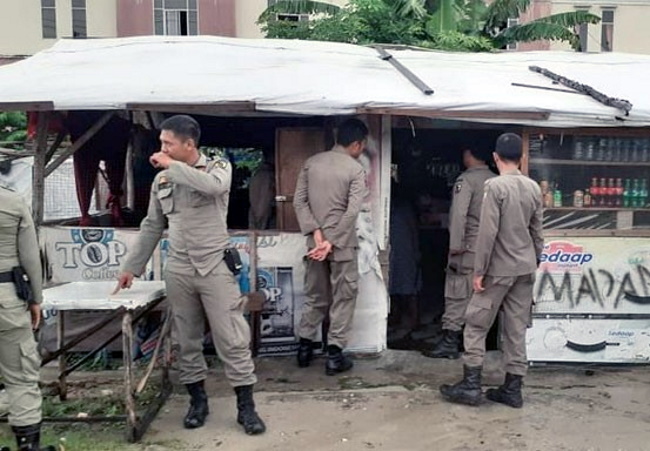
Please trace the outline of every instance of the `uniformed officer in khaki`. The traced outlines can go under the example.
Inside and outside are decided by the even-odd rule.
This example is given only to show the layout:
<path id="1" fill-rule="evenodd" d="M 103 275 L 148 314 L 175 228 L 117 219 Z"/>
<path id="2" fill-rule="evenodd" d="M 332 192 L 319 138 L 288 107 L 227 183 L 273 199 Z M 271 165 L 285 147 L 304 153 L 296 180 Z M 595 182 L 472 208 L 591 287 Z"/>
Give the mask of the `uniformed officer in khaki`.
<path id="1" fill-rule="evenodd" d="M 35 227 L 30 213 L 22 197 L 5 186 L 0 184 L 0 372 L 6 388 L 9 400 L 9 422 L 16 437 L 19 450 L 54 450 L 54 447 L 40 448 L 40 432 L 42 416 L 42 398 L 38 383 L 41 362 L 33 332 L 39 325 L 41 317 L 42 287 L 42 270 Z M 18 266 L 22 268 L 27 277 L 32 296 L 29 301 L 19 298 L 15 280 L 14 271 Z"/>
<path id="2" fill-rule="evenodd" d="M 534 276 L 543 248 L 541 190 L 537 184 L 519 171 L 519 164 L 522 157 L 522 140 L 517 134 L 507 133 L 497 139 L 494 156 L 500 175 L 486 182 L 477 242 L 473 283 L 474 293 L 466 311 L 464 337 L 464 379 L 457 384 L 440 386 L 441 392 L 446 399 L 452 402 L 475 405 L 482 401 L 481 376 L 487 334 L 499 311 L 503 311 L 503 361 L 506 373 L 505 383 L 498 388 L 487 390 L 487 399 L 517 408 L 523 405 L 521 390 L 522 380 L 527 370 L 525 337 L 532 309 Z"/>
<path id="3" fill-rule="evenodd" d="M 205 318 L 209 322 L 215 346 L 225 369 L 225 373 L 237 395 L 238 420 L 248 434 L 264 433 L 265 425 L 256 413 L 253 398 L 253 385 L 256 381 L 250 349 L 250 329 L 243 316 L 246 298 L 242 296 L 235 278 L 224 261 L 224 252 L 230 245 L 226 222 L 232 170 L 227 160 L 208 161 L 197 149 L 200 136 L 199 124 L 190 116 L 180 115 L 171 117 L 162 123 L 160 138 L 162 149 L 149 158 L 153 166 L 163 169 L 154 179 L 147 216 L 141 223 L 139 237 L 133 251 L 129 254 L 119 281 L 119 287 L 126 288 L 131 286 L 134 275 L 140 275 L 158 243 L 167 222 L 170 247 L 165 272 L 166 292 L 172 308 L 175 335 L 180 347 L 179 357 L 180 381 L 185 384 L 191 397 L 190 408 L 184 420 L 185 428 L 195 428 L 203 425 L 209 411 L 204 385 L 207 374 L 207 367 L 202 351 Z"/>
<path id="4" fill-rule="evenodd" d="M 476 242 L 485 181 L 495 176 L 486 163 L 488 153 L 480 150 L 477 143 L 463 151 L 463 163 L 467 169 L 456 179 L 453 190 L 449 226 L 450 242 L 445 284 L 445 310 L 442 320 L 442 339 L 430 350 L 422 351 L 426 357 L 457 359 L 460 355 L 465 312 L 472 293 L 473 271 Z"/>
<path id="5" fill-rule="evenodd" d="M 358 119 L 348 119 L 338 127 L 335 147 L 331 150 L 317 154 L 307 160 L 299 174 L 294 199 L 294 206 L 301 231 L 307 238 L 308 253 L 305 258 L 306 270 L 305 280 L 306 300 L 298 330 L 300 342 L 297 358 L 299 367 L 308 367 L 313 357 L 313 341 L 329 310 L 330 321 L 327 339 L 328 346 L 327 351 L 326 374 L 331 375 L 352 369 L 353 362 L 341 352 L 346 346 L 353 317 L 358 288 L 357 238 L 355 224 L 367 191 L 364 169 L 357 160 L 364 150 L 368 133 L 366 125 Z"/>

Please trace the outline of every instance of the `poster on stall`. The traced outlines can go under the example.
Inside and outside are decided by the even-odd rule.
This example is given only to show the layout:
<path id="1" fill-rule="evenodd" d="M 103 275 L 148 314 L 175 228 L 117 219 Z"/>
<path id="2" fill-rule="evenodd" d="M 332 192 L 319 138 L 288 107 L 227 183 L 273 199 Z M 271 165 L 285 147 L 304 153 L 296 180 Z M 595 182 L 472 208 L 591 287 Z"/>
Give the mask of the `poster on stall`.
<path id="1" fill-rule="evenodd" d="M 138 230 L 109 228 L 51 227 L 42 227 L 41 232 L 41 239 L 44 244 L 47 261 L 48 282 L 55 284 L 78 281 L 100 281 L 117 280 L 128 251 L 134 245 L 138 235 Z M 153 279 L 153 268 L 150 261 L 142 278 L 149 280 Z"/>
<path id="2" fill-rule="evenodd" d="M 534 328 L 528 329 L 527 338 L 527 348 L 528 360 L 532 362 L 569 362 L 576 363 L 580 362 L 601 363 L 650 363 L 650 319 L 626 319 L 622 320 L 608 319 L 541 319 L 534 319 Z"/>
<path id="3" fill-rule="evenodd" d="M 282 355 L 295 353 L 298 345 L 296 333 L 304 300 L 304 270 L 303 257 L 305 253 L 305 239 L 301 234 L 279 233 L 280 234 L 259 236 L 257 240 L 258 265 L 257 274 L 257 285 L 256 289 L 264 294 L 265 300 L 261 314 L 261 343 L 259 351 L 259 355 Z"/>
<path id="4" fill-rule="evenodd" d="M 545 245 L 536 279 L 534 291 L 536 304 L 535 313 L 540 314 L 558 313 L 567 314 L 597 314 L 601 315 L 640 314 L 650 314 L 650 240 L 646 238 L 620 237 L 579 237 L 548 241 Z"/>

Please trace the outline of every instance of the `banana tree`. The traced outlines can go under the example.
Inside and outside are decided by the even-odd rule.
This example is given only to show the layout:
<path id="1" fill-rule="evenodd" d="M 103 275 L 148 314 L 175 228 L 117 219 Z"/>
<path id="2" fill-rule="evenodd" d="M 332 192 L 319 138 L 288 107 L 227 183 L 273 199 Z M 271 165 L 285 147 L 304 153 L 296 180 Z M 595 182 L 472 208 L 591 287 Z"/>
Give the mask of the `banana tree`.
<path id="1" fill-rule="evenodd" d="M 550 15 L 526 23 L 508 26 L 508 19 L 517 18 L 530 7 L 531 0 L 496 0 L 488 6 L 485 15 L 485 20 L 481 34 L 493 38 L 496 48 L 502 48 L 511 43 L 518 42 L 528 42 L 541 40 L 562 41 L 568 42 L 575 50 L 579 50 L 580 42 L 579 37 L 575 30 L 580 24 L 596 24 L 600 21 L 599 17 L 585 11 L 577 11 Z"/>

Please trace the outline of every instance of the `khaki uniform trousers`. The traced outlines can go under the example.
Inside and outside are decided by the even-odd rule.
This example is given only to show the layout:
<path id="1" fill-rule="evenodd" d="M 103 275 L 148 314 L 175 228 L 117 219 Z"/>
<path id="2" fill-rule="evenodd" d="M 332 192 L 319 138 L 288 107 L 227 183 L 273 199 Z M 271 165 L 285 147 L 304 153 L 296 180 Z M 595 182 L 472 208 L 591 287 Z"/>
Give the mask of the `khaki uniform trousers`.
<path id="1" fill-rule="evenodd" d="M 505 371 L 514 375 L 525 376 L 528 368 L 526 353 L 526 331 L 530 320 L 533 295 L 534 274 L 510 277 L 492 276 L 485 276 L 484 281 L 485 290 L 472 296 L 466 312 L 466 323 L 464 331 L 464 365 L 472 367 L 482 366 L 485 353 L 487 335 L 500 309 L 503 311 L 502 346 Z"/>
<path id="2" fill-rule="evenodd" d="M 31 318 L 24 301 L 17 298 L 13 284 L 3 282 L 0 286 L 0 371 L 5 385 L 9 400 L 9 423 L 13 426 L 27 426 L 36 424 L 41 421 L 41 411 L 42 397 L 38 384 L 41 359 L 38 353 L 37 346 L 31 327 Z"/>
<path id="3" fill-rule="evenodd" d="M 445 311 L 442 318 L 442 325 L 443 329 L 453 331 L 461 331 L 465 322 L 465 313 L 473 292 L 473 274 L 474 258 L 475 254 L 471 252 L 466 252 L 459 255 L 450 256 L 446 272 L 445 287 Z"/>
<path id="4" fill-rule="evenodd" d="M 181 384 L 191 384 L 207 378 L 207 366 L 203 353 L 204 324 L 206 318 L 210 326 L 214 344 L 225 369 L 225 375 L 233 387 L 253 384 L 257 381 L 254 370 L 250 347 L 250 328 L 243 315 L 247 298 L 242 296 L 235 277 L 222 260 L 215 269 L 204 277 L 196 273 L 192 276 L 167 271 L 165 275 L 167 296 L 172 307 L 173 321 L 173 332 L 179 347 L 178 359 Z"/>
<path id="5" fill-rule="evenodd" d="M 329 310 L 329 318 L 328 345 L 335 345 L 342 349 L 345 348 L 352 323 L 358 290 L 358 264 L 355 252 L 354 259 L 345 261 L 316 261 L 306 258 L 305 263 L 306 267 L 305 282 L 306 299 L 298 330 L 299 337 L 312 340 L 316 338 L 319 329 Z"/>

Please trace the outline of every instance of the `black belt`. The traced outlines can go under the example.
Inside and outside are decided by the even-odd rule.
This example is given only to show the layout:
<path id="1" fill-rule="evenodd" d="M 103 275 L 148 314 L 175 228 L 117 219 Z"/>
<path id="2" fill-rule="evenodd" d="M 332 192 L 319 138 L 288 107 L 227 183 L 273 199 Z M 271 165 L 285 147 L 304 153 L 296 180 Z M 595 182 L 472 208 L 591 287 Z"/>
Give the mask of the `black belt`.
<path id="1" fill-rule="evenodd" d="M 6 272 L 4 272 L 0 273 L 0 283 L 6 283 L 13 282 L 13 273 L 10 271 Z"/>

